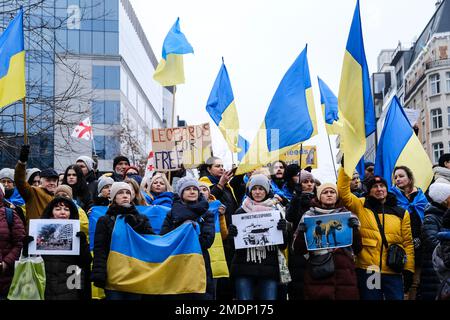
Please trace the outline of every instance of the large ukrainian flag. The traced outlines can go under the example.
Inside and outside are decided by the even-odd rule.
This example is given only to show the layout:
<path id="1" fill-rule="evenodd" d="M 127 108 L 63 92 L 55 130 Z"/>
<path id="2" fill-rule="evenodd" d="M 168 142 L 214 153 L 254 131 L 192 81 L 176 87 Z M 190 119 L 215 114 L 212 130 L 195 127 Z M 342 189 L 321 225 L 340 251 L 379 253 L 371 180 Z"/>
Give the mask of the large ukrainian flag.
<path id="1" fill-rule="evenodd" d="M 162 236 L 154 235 L 141 235 L 137 233 L 124 221 L 123 216 L 119 216 L 116 220 L 111 243 L 111 247 L 107 262 L 107 289 L 140 294 L 173 294 L 196 293 L 206 293 L 206 273 L 204 260 L 198 237 L 198 232 L 191 223 L 186 223 L 169 233 Z"/>
<path id="2" fill-rule="evenodd" d="M 238 143 L 239 120 L 234 99 L 234 97 L 230 81 L 226 67 L 223 61 L 208 100 L 206 109 L 209 114 L 222 133 L 230 149 L 234 153 L 239 152 Z"/>
<path id="3" fill-rule="evenodd" d="M 308 64 L 307 57 L 307 47 L 305 47 L 283 78 L 271 102 L 262 125 L 257 135 L 243 159 L 237 170 L 236 174 L 242 174 L 263 166 L 278 159 L 291 149 L 296 147 L 317 133 L 316 117 Z"/>
<path id="4" fill-rule="evenodd" d="M 375 113 L 372 98 L 369 74 L 365 54 L 362 32 L 359 5 L 359 0 L 357 2 L 345 52 L 338 99 L 339 113 L 343 126 L 341 132 L 341 137 L 343 141 L 341 148 L 345 157 L 344 169 L 348 176 L 352 176 L 355 168 L 366 150 L 366 137 L 373 133 L 376 128 Z"/>
<path id="5" fill-rule="evenodd" d="M 324 115 L 325 124 L 328 135 L 339 135 L 339 130 L 340 122 L 339 124 L 338 105 L 338 99 L 324 81 L 318 77 L 319 88 L 320 92 L 321 100 L 321 104 Z"/>
<path id="6" fill-rule="evenodd" d="M 178 18 L 168 33 L 163 43 L 162 58 L 153 76 L 153 78 L 163 86 L 172 86 L 183 83 L 185 82 L 183 58 L 182 54 L 193 53 L 193 49 L 180 29 L 179 18 Z"/>
<path id="7" fill-rule="evenodd" d="M 383 129 L 378 145 L 375 164 L 375 174 L 383 176 L 391 188 L 393 183 L 393 171 L 396 166 L 404 165 L 410 168 L 414 175 L 416 186 L 426 191 L 433 178 L 432 164 L 420 141 L 415 134 L 403 110 L 397 97 L 395 95 L 390 104 L 386 117 Z"/>
<path id="8" fill-rule="evenodd" d="M 6 29 L 0 37 L 0 108 L 13 103 L 25 97 L 26 95 L 25 70 L 25 51 L 24 44 L 23 21 L 23 9 L 21 8 L 15 18 L 10 23 Z"/>
<path id="9" fill-rule="evenodd" d="M 214 278 L 220 278 L 229 277 L 229 271 L 224 251 L 224 248 L 220 228 L 220 224 L 219 207 L 222 205 L 220 201 L 216 200 L 209 203 L 209 211 L 214 213 L 215 225 L 215 237 L 214 241 L 212 245 L 208 250 L 210 257 L 212 273 Z"/>

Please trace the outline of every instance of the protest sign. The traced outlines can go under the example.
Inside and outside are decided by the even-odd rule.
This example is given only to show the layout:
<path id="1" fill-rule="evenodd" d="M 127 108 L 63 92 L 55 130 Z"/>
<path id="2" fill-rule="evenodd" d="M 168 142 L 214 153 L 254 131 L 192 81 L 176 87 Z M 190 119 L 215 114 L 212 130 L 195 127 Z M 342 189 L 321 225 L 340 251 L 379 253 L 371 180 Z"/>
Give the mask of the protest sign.
<path id="1" fill-rule="evenodd" d="M 175 171 L 181 168 L 182 163 L 185 168 L 192 168 L 198 166 L 211 156 L 211 132 L 209 122 L 203 124 L 184 127 L 172 128 L 164 128 L 152 129 L 153 163 L 157 171 Z"/>
<path id="2" fill-rule="evenodd" d="M 236 249 L 283 244 L 283 238 L 282 231 L 277 229 L 277 225 L 280 218 L 280 212 L 275 210 L 274 211 L 254 212 L 232 215 L 232 223 L 238 228 L 238 234 L 234 239 Z"/>
<path id="3" fill-rule="evenodd" d="M 304 168 L 309 166 L 313 169 L 317 169 L 318 165 L 317 158 L 317 146 L 305 146 L 304 145 L 302 149 L 299 145 L 284 154 L 280 155 L 279 160 L 284 161 L 287 165 L 294 164 L 299 165 L 300 155 L 300 151 L 302 151 L 302 163 L 301 167 Z M 270 167 L 273 163 L 269 163 L 266 167 Z"/>

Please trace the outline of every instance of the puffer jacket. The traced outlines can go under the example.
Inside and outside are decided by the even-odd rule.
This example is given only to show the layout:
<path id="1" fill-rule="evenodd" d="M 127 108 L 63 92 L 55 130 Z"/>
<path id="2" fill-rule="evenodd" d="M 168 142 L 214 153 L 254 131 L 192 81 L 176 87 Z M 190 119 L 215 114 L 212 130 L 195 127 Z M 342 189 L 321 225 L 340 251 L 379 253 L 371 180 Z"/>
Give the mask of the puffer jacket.
<path id="1" fill-rule="evenodd" d="M 423 241 L 422 245 L 423 251 L 422 271 L 421 272 L 420 282 L 417 295 L 417 299 L 424 300 L 434 300 L 440 284 L 438 277 L 433 267 L 432 260 L 433 251 L 434 251 L 439 242 L 437 235 L 442 229 L 442 225 L 443 217 L 447 210 L 448 209 L 436 203 L 432 202 L 430 206 L 425 211 L 425 215 L 422 228 Z"/>
<path id="2" fill-rule="evenodd" d="M 22 241 L 25 235 L 24 224 L 14 210 L 13 219 L 13 223 L 10 231 L 6 216 L 5 208 L 3 204 L 3 194 L 0 190 L 0 263 L 5 261 L 6 267 L 2 274 L 0 271 L 0 296 L 6 296 L 9 290 L 14 272 L 14 267 L 15 261 L 19 259 L 21 250 L 23 245 Z"/>
<path id="3" fill-rule="evenodd" d="M 351 247 L 341 248 L 327 251 L 332 252 L 335 268 L 335 273 L 328 278 L 317 280 L 311 277 L 309 270 L 310 264 L 306 262 L 307 267 L 305 272 L 304 283 L 304 294 L 306 300 L 359 300 L 359 295 L 356 272 L 355 271 L 354 254 L 358 254 L 362 248 L 362 242 L 360 233 L 358 228 L 353 228 L 353 241 Z M 296 231 L 293 244 L 296 254 L 303 255 L 308 253 L 304 233 Z M 301 221 L 303 222 L 304 217 L 337 213 L 347 211 L 345 208 L 327 209 L 316 208 L 307 211 L 303 216 Z M 315 254 L 315 252 L 309 252 L 309 255 Z"/>
<path id="4" fill-rule="evenodd" d="M 214 295 L 213 277 L 210 258 L 208 250 L 213 244 L 215 237 L 215 227 L 214 214 L 208 210 L 209 206 L 208 202 L 201 196 L 199 202 L 192 204 L 188 204 L 182 201 L 179 196 L 175 193 L 172 209 L 167 215 L 163 223 L 160 234 L 163 235 L 175 229 L 186 221 L 191 220 L 199 223 L 200 231 L 199 240 L 205 264 L 207 280 L 206 291 L 207 295 L 201 294 L 186 294 L 176 295 L 181 299 L 185 298 L 202 299 L 212 299 Z"/>
<path id="5" fill-rule="evenodd" d="M 94 285 L 100 288 L 104 288 L 106 283 L 107 275 L 107 261 L 110 250 L 111 240 L 112 234 L 117 216 L 122 215 L 126 216 L 129 215 L 134 215 L 136 218 L 136 224 L 130 225 L 137 233 L 144 234 L 154 234 L 153 230 L 147 217 L 143 215 L 139 214 L 135 206 L 128 207 L 118 206 L 117 204 L 113 204 L 108 209 L 105 215 L 99 218 L 96 225 L 94 244 L 94 255 L 91 278 Z"/>
<path id="6" fill-rule="evenodd" d="M 389 192 L 384 205 L 375 199 L 369 196 L 365 198 L 359 198 L 352 194 L 350 190 L 350 183 L 351 179 L 342 168 L 339 171 L 338 184 L 337 182 L 339 196 L 344 206 L 357 215 L 361 224 L 361 232 L 363 248 L 361 252 L 357 257 L 357 268 L 366 269 L 375 265 L 380 267 L 381 273 L 386 274 L 398 274 L 386 265 L 387 257 L 387 249 L 382 243 L 382 239 L 374 213 L 378 215 L 380 221 L 384 228 L 386 238 L 389 245 L 394 244 L 400 245 L 405 251 L 407 256 L 407 260 L 404 269 L 414 273 L 415 269 L 414 254 L 414 248 L 411 230 L 410 217 L 408 211 L 398 206 L 397 201 L 394 195 Z M 379 260 L 382 253 L 382 261 Z"/>

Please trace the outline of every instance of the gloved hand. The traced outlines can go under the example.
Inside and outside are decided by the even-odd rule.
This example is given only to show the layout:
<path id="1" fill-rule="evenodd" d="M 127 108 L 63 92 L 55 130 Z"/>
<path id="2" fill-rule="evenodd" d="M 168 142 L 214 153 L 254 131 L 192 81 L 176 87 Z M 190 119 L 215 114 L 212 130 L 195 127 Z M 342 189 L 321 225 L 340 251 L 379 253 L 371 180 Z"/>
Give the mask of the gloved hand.
<path id="1" fill-rule="evenodd" d="M 28 248 L 30 243 L 34 241 L 34 237 L 32 236 L 27 235 L 23 238 L 22 243 L 23 241 L 23 249 L 22 253 L 24 257 L 28 257 Z"/>
<path id="2" fill-rule="evenodd" d="M 137 224 L 138 220 L 137 222 L 137 216 L 132 214 L 127 214 L 124 219 L 127 224 L 128 224 L 132 227 L 133 227 Z"/>
<path id="3" fill-rule="evenodd" d="M 401 273 L 403 273 L 403 281 L 404 291 L 405 293 L 409 291 L 410 287 L 412 286 L 414 273 L 411 272 L 407 270 L 405 270 Z"/>
<path id="4" fill-rule="evenodd" d="M 351 228 L 357 228 L 359 226 L 359 222 L 357 218 L 356 217 L 353 217 L 349 218 L 348 222 L 348 226 Z"/>
<path id="5" fill-rule="evenodd" d="M 307 231 L 307 227 L 305 223 L 299 223 L 298 227 L 297 228 L 298 231 L 301 232 L 305 233 Z"/>
<path id="6" fill-rule="evenodd" d="M 277 229 L 283 231 L 283 232 L 286 231 L 287 227 L 287 221 L 285 219 L 281 218 L 278 222 L 277 225 Z"/>
<path id="7" fill-rule="evenodd" d="M 300 203 L 301 207 L 308 208 L 310 207 L 311 203 L 311 199 L 315 198 L 313 193 L 302 193 L 300 197 Z"/>
<path id="8" fill-rule="evenodd" d="M 80 238 L 80 243 L 86 243 L 87 241 L 87 237 L 85 233 L 81 231 L 80 231 L 76 233 L 76 237 Z"/>
<path id="9" fill-rule="evenodd" d="M 238 230 L 236 226 L 232 224 L 231 223 L 228 227 L 228 235 L 232 237 L 236 237 L 238 234 Z"/>
<path id="10" fill-rule="evenodd" d="M 24 163 L 28 161 L 28 159 L 30 151 L 30 146 L 28 145 L 22 145 L 20 152 L 19 160 Z"/>

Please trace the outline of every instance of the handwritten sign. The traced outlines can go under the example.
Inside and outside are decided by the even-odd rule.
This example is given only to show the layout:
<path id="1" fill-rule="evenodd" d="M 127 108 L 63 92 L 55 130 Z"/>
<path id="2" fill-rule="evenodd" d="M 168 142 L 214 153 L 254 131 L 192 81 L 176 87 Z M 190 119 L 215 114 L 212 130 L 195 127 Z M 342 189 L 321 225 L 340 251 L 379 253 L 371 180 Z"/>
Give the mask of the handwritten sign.
<path id="1" fill-rule="evenodd" d="M 185 168 L 192 168 L 197 166 L 202 163 L 211 156 L 211 132 L 209 122 L 204 124 L 173 128 L 160 128 L 152 130 L 153 159 L 154 167 L 159 171 L 175 171 L 181 168 L 182 163 Z"/>
<path id="2" fill-rule="evenodd" d="M 283 154 L 279 156 L 280 160 L 284 161 L 287 165 L 294 164 L 299 165 L 300 155 L 300 151 L 302 151 L 302 163 L 301 167 L 304 168 L 309 166 L 313 169 L 317 169 L 318 165 L 317 160 L 317 146 L 303 146 L 303 148 L 298 146 Z M 272 164 L 272 163 L 266 164 L 269 168 Z"/>

